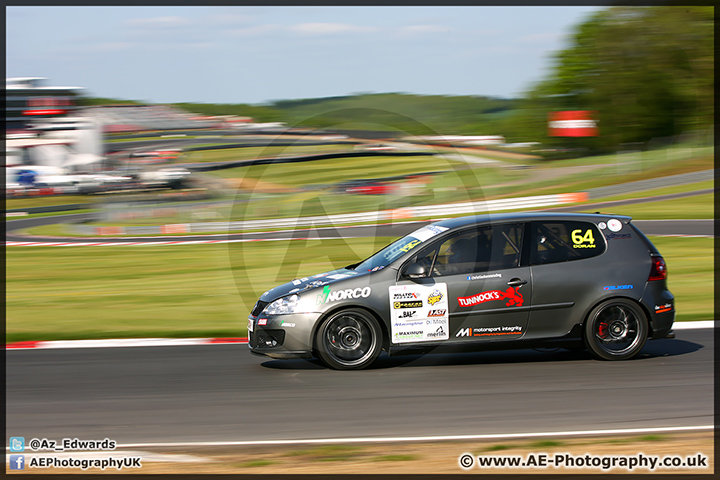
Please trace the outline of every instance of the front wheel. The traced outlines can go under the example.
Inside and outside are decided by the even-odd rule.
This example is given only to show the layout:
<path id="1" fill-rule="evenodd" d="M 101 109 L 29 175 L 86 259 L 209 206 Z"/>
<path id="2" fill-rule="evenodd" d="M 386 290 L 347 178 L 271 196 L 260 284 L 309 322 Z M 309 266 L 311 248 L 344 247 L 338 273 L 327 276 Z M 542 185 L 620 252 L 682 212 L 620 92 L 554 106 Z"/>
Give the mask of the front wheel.
<path id="1" fill-rule="evenodd" d="M 344 370 L 365 368 L 369 365 L 379 356 L 382 346 L 382 331 L 376 319 L 369 313 L 360 309 L 347 309 L 335 313 L 326 319 L 319 328 L 316 335 L 316 347 L 318 355 L 323 362 L 331 368 Z"/>
<path id="2" fill-rule="evenodd" d="M 597 358 L 607 360 L 622 360 L 629 359 L 637 355 L 645 345 L 648 335 L 648 323 L 646 315 L 636 303 L 625 299 L 612 299 L 602 303 L 592 310 L 586 322 L 584 332 L 584 341 L 591 354 Z"/>

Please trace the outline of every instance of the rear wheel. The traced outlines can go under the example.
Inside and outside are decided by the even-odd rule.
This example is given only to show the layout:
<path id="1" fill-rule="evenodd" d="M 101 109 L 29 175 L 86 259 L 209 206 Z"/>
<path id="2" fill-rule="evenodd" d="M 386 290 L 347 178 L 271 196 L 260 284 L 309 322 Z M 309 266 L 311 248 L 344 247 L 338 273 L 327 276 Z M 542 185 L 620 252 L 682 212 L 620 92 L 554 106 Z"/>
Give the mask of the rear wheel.
<path id="1" fill-rule="evenodd" d="M 625 299 L 612 299 L 602 303 L 592 310 L 585 325 L 584 338 L 585 344 L 590 352 L 597 358 L 607 360 L 622 360 L 629 359 L 637 355 L 645 345 L 648 335 L 648 322 L 645 313 L 636 303 Z"/>
<path id="2" fill-rule="evenodd" d="M 371 364 L 379 355 L 382 348 L 382 331 L 376 319 L 369 313 L 360 309 L 347 309 L 335 313 L 326 319 L 319 328 L 316 335 L 316 347 L 319 358 L 330 368 L 347 370 L 364 368 Z"/>

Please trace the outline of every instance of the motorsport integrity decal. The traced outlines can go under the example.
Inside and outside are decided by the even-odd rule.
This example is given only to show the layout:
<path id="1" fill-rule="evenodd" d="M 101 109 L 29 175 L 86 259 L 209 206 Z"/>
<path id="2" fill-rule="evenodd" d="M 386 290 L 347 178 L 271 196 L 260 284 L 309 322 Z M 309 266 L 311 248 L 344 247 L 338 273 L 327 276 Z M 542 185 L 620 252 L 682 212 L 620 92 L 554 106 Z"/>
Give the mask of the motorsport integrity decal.
<path id="1" fill-rule="evenodd" d="M 523 297 L 518 290 L 510 286 L 505 292 L 494 290 L 480 293 L 466 297 L 458 297 L 457 299 L 460 307 L 466 307 L 478 305 L 486 302 L 500 300 L 507 300 L 505 306 L 522 306 L 523 302 Z"/>

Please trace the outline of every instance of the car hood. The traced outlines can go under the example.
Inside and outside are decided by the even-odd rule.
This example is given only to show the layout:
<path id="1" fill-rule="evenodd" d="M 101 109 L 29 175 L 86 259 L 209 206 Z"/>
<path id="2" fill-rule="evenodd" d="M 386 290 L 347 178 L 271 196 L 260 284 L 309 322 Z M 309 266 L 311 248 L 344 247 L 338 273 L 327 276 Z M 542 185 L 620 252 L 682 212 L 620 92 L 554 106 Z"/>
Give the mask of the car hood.
<path id="1" fill-rule="evenodd" d="M 269 303 L 281 297 L 292 294 L 300 294 L 309 290 L 331 284 L 345 279 L 354 278 L 371 273 L 369 272 L 359 272 L 344 268 L 339 269 L 306 277 L 295 279 L 290 282 L 277 286 L 265 292 L 260 298 L 261 301 Z"/>

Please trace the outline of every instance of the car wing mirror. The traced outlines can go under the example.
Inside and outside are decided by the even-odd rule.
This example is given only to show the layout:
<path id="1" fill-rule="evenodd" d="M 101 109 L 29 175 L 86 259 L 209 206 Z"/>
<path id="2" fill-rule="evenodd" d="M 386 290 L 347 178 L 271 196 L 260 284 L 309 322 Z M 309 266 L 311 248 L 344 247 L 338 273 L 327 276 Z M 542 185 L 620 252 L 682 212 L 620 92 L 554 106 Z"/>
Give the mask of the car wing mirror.
<path id="1" fill-rule="evenodd" d="M 418 263 L 412 263 L 403 271 L 402 276 L 406 278 L 420 278 L 426 276 L 427 271 L 426 271 L 425 267 Z"/>

